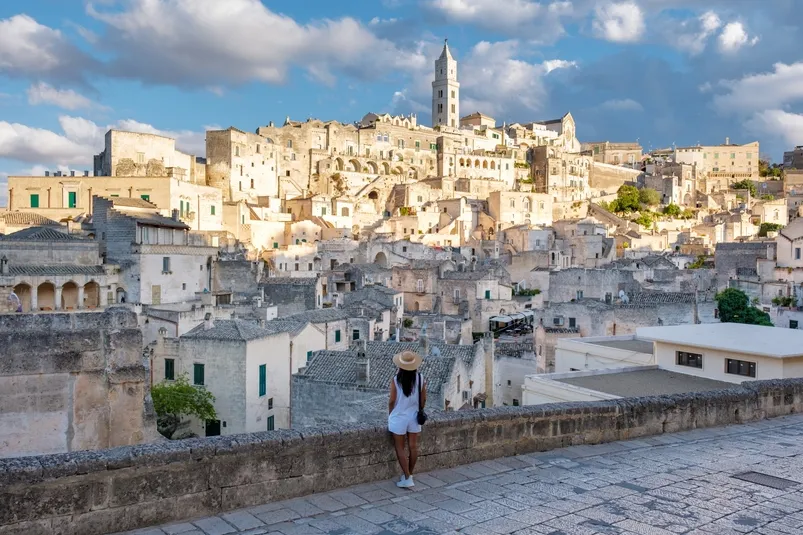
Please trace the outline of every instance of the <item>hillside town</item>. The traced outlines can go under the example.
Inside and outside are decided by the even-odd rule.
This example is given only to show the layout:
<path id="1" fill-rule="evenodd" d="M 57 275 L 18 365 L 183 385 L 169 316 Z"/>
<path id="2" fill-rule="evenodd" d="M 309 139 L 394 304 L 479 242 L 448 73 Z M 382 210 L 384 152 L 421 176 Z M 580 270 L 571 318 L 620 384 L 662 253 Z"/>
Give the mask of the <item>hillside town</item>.
<path id="1" fill-rule="evenodd" d="M 0 214 L 0 298 L 11 314 L 73 314 L 123 307 L 136 315 L 147 372 L 142 389 L 184 380 L 213 394 L 215 418 L 186 415 L 159 422 L 168 437 L 213 436 L 383 419 L 387 386 L 394 372 L 390 357 L 404 349 L 421 352 L 430 388 L 428 407 L 443 412 L 594 398 L 596 391 L 558 388 L 561 373 L 664 365 L 649 341 L 701 332 L 725 333 L 718 297 L 729 288 L 744 293 L 747 306 L 773 326 L 779 339 L 793 329 L 803 339 L 803 146 L 787 152 L 780 167 L 763 161 L 758 142 L 681 146 L 646 153 L 636 142 L 583 141 L 583 128 L 568 112 L 560 118 L 500 125 L 482 111 L 460 110 L 459 63 L 445 43 L 433 70 L 431 127 L 416 117 L 370 112 L 351 124 L 316 119 L 207 131 L 205 155 L 182 154 L 172 138 L 110 129 L 91 171 L 8 177 L 8 208 Z M 750 361 L 748 372 L 712 369 L 685 363 L 675 389 L 694 391 L 697 379 L 725 384 L 750 378 L 783 378 L 788 371 Z M 21 431 L 0 453 L 20 454 L 40 447 Z M 728 344 L 729 335 L 712 334 L 711 344 Z"/>

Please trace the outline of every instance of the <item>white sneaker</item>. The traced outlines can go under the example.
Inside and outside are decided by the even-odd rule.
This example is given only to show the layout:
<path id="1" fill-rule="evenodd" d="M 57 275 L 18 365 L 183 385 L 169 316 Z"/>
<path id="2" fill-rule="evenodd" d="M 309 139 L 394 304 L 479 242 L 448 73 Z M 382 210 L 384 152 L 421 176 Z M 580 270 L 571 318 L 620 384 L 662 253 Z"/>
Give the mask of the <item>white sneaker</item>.
<path id="1" fill-rule="evenodd" d="M 397 487 L 402 488 L 410 488 L 414 486 L 414 482 L 412 476 L 408 477 L 410 478 L 402 478 L 402 480 L 397 483 Z"/>

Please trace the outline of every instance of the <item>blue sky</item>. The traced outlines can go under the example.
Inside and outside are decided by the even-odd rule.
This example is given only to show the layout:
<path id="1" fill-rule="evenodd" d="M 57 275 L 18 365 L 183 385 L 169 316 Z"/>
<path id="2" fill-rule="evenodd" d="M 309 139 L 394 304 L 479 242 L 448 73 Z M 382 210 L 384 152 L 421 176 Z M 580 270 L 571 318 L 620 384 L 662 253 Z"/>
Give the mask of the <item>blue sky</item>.
<path id="1" fill-rule="evenodd" d="M 103 134 L 110 126 L 175 135 L 181 149 L 202 155 L 205 128 L 235 126 L 246 131 L 283 118 L 355 121 L 368 112 L 418 113 L 419 121 L 429 125 L 433 63 L 446 36 L 460 65 L 461 112 L 483 111 L 501 122 L 529 122 L 574 113 L 580 140 L 639 140 L 645 148 L 684 144 L 761 141 L 762 152 L 779 161 L 783 150 L 803 142 L 803 38 L 797 0 L 384 0 L 325 1 L 321 0 L 6 0 L 0 3 L 0 175 L 38 173 L 46 169 L 92 169 L 92 155 L 102 149 Z"/>

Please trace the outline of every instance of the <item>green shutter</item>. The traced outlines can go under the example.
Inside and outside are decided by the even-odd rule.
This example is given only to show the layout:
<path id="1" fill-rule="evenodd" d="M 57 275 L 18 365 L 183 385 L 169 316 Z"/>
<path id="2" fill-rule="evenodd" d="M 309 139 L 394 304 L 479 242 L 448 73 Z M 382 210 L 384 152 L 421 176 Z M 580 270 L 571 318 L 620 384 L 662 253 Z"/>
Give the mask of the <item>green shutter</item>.
<path id="1" fill-rule="evenodd" d="M 37 194 L 31 194 L 30 197 L 30 207 L 33 208 L 39 208 L 39 195 Z"/>
<path id="2" fill-rule="evenodd" d="M 259 366 L 259 396 L 261 397 L 266 395 L 266 365 L 264 364 Z"/>
<path id="3" fill-rule="evenodd" d="M 275 428 L 274 420 L 274 416 L 270 416 L 268 417 L 267 418 L 267 431 L 273 431 Z"/>
<path id="4" fill-rule="evenodd" d="M 335 333 L 335 342 L 340 342 L 341 340 L 341 332 L 340 330 L 336 330 Z"/>
<path id="5" fill-rule="evenodd" d="M 216 208 L 213 204 L 210 208 L 210 211 L 211 215 L 216 215 Z"/>
<path id="6" fill-rule="evenodd" d="M 174 380 L 175 372 L 175 364 L 174 359 L 165 359 L 165 380 Z"/>
<path id="7" fill-rule="evenodd" d="M 311 360 L 313 351 L 308 351 L 306 355 L 306 361 L 308 365 L 310 361 Z"/>
<path id="8" fill-rule="evenodd" d="M 77 204 L 77 192 L 68 192 L 68 207 L 71 208 L 75 208 Z"/>
<path id="9" fill-rule="evenodd" d="M 490 300 L 491 298 L 491 292 L 490 290 L 486 290 L 485 293 L 485 299 Z"/>
<path id="10" fill-rule="evenodd" d="M 142 194 L 141 197 L 141 199 L 149 202 L 150 200 L 150 196 L 147 194 Z"/>
<path id="11" fill-rule="evenodd" d="M 279 246 L 278 242 L 273 242 L 273 248 L 278 250 Z"/>
<path id="12" fill-rule="evenodd" d="M 193 365 L 194 375 L 194 384 L 200 386 L 204 385 L 204 364 L 197 364 L 197 363 Z"/>

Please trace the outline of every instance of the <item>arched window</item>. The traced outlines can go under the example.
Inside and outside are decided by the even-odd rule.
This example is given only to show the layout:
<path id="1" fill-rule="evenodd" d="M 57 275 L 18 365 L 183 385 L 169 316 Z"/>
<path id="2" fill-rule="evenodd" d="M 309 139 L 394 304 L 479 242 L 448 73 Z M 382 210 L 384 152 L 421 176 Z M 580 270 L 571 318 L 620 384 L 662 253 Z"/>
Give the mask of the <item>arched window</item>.
<path id="1" fill-rule="evenodd" d="M 523 202 L 525 212 L 530 212 L 531 210 L 531 204 L 529 199 L 527 198 L 525 198 Z"/>
<path id="2" fill-rule="evenodd" d="M 342 207 L 341 210 L 341 216 L 346 217 L 350 215 L 349 212 L 349 208 L 347 207 Z"/>
<path id="3" fill-rule="evenodd" d="M 484 160 L 482 163 L 482 168 L 484 169 L 488 169 L 488 164 L 487 160 Z"/>
<path id="4" fill-rule="evenodd" d="M 490 165 L 490 169 L 495 171 L 496 167 L 495 161 L 491 161 Z"/>

